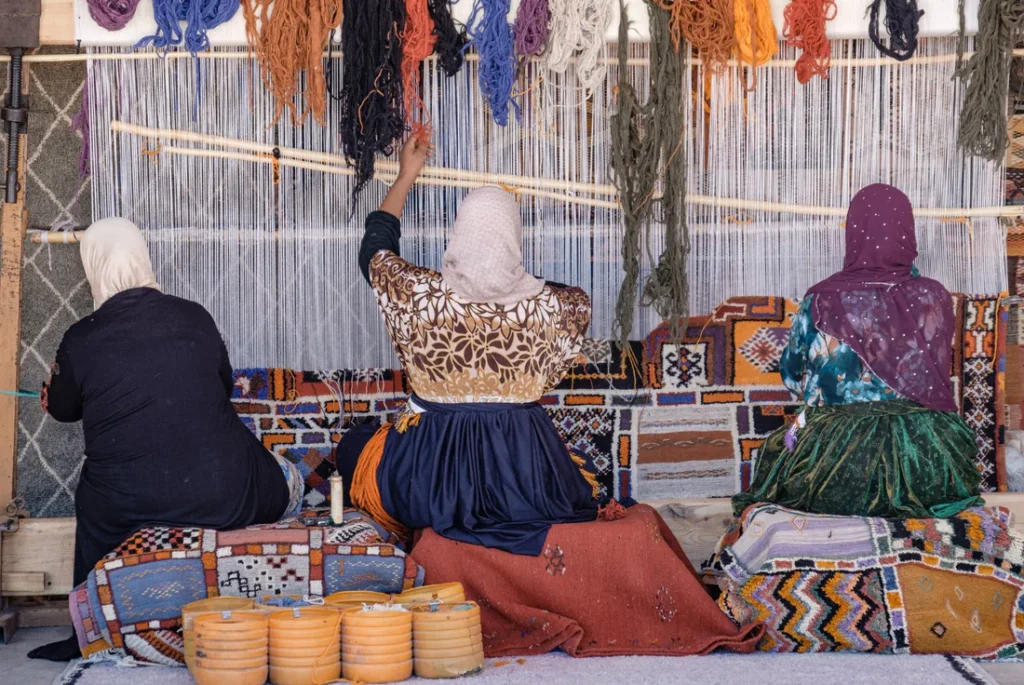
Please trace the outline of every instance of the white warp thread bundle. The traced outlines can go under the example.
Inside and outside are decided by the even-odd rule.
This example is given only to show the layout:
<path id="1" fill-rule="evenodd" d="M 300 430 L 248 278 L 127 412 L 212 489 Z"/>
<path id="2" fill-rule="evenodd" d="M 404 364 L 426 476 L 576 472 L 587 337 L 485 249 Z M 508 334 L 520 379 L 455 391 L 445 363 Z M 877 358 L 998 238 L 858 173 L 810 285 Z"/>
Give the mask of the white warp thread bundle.
<path id="1" fill-rule="evenodd" d="M 237 366 L 280 366 L 299 369 L 394 368 L 397 364 L 372 295 L 356 267 L 363 217 L 381 202 L 387 186 L 371 182 L 349 222 L 350 177 L 313 170 L 210 157 L 160 154 L 160 142 L 109 130 L 112 119 L 155 128 L 183 130 L 338 155 L 335 126 L 272 124 L 275 105 L 249 59 L 203 59 L 195 119 L 196 70 L 190 60 L 92 61 L 90 68 L 93 215 L 129 217 L 147 232 L 157 277 L 167 292 L 198 300 L 214 314 Z M 799 86 L 791 69 L 760 68 L 756 92 L 745 94 L 739 68 L 711 78 L 706 103 L 704 69 L 685 69 L 685 88 L 697 101 L 685 107 L 691 194 L 803 205 L 845 207 L 860 187 L 881 181 L 902 188 L 917 207 L 977 207 L 1002 205 L 1002 166 L 965 158 L 956 150 L 956 116 L 962 95 L 951 78 L 954 62 L 936 64 L 845 64 L 833 68 L 830 79 Z M 449 79 L 429 60 L 423 72 L 423 99 L 435 123 L 435 166 L 594 185 L 611 184 L 609 118 L 615 107 L 616 65 L 590 93 L 574 70 L 555 76 L 539 61 L 525 64 L 521 89 L 543 78 L 547 85 L 521 95 L 523 121 L 497 127 L 480 99 L 475 61 Z M 809 286 L 839 268 L 844 251 L 841 219 L 690 205 L 690 308 L 695 314 L 713 311 L 727 297 L 746 295 L 800 297 Z M 622 219 L 619 210 L 522 195 L 526 268 L 542 278 L 582 286 L 594 301 L 593 338 L 611 337 L 615 299 L 621 282 Z M 995 294 L 1006 287 L 1004 230 L 997 219 L 918 219 L 919 267 L 954 291 Z M 415 263 L 439 269 L 447 235 L 465 189 L 437 185 L 416 187 L 403 218 L 402 256 Z M 834 41 L 833 54 L 846 57 L 876 57 L 868 40 Z M 640 308 L 631 337 L 640 338 L 658 323 L 654 310 Z M 920 55 L 955 52 L 954 39 L 923 39 Z M 660 254 L 662 227 L 656 222 L 643 249 L 655 258 Z M 647 66 L 639 62 L 627 68 L 646 100 Z M 631 45 L 631 58 L 648 58 L 647 44 Z M 326 120 L 338 121 L 331 101 Z M 779 57 L 794 58 L 796 53 L 783 47 Z M 339 56 L 332 65 L 339 74 L 344 62 Z"/>
<path id="2" fill-rule="evenodd" d="M 544 57 L 546 69 L 559 74 L 565 74 L 575 55 L 575 72 L 581 87 L 591 91 L 606 80 L 607 66 L 599 61 L 607 51 L 604 37 L 612 17 L 612 9 L 615 3 L 607 0 L 549 0 L 550 28 L 547 51 Z"/>

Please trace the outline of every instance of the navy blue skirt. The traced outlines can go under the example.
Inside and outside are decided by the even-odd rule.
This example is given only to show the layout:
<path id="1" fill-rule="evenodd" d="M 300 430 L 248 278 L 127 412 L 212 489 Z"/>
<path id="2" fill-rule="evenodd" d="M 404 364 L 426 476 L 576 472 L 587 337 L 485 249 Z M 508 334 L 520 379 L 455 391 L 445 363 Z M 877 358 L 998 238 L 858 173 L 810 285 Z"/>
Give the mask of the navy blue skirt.
<path id="1" fill-rule="evenodd" d="M 394 427 L 388 432 L 377 477 L 383 507 L 390 515 L 411 529 L 431 528 L 447 538 L 526 555 L 541 554 L 548 529 L 556 523 L 593 521 L 599 507 L 592 488 L 574 461 L 546 411 L 537 403 L 521 404 L 487 403 L 444 404 L 429 402 L 413 396 L 413 402 L 424 412 L 401 433 Z"/>

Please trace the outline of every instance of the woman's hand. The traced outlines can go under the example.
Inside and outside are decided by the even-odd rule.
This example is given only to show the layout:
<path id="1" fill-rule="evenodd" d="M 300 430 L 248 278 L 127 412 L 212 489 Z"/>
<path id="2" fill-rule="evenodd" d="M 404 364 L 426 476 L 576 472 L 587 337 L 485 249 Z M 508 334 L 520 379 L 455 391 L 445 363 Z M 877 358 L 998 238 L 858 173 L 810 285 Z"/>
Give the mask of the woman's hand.
<path id="1" fill-rule="evenodd" d="M 407 140 L 400 153 L 399 173 L 396 180 L 390 189 L 381 205 L 380 210 L 391 214 L 400 219 L 409 192 L 425 163 L 433 151 L 433 146 L 428 139 L 421 139 L 414 135 Z"/>
<path id="2" fill-rule="evenodd" d="M 433 146 L 427 138 L 421 139 L 413 134 L 405 143 L 400 153 L 400 165 L 399 178 L 410 182 L 417 178 L 426 161 L 431 155 L 433 151 Z"/>

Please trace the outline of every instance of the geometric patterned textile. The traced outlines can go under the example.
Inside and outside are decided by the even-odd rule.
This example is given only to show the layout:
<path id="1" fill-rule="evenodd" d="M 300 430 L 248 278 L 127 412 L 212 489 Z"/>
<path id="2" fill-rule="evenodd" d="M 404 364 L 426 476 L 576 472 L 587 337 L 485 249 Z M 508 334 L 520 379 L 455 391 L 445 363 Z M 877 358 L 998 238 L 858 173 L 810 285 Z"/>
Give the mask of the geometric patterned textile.
<path id="1" fill-rule="evenodd" d="M 770 652 L 818 652 L 849 651 L 894 654 L 943 654 L 981 658 L 1019 658 L 1024 656 L 1024 537 L 1010 528 L 1009 510 L 973 508 L 951 519 L 911 519 L 907 520 L 809 515 L 770 504 L 748 508 L 738 525 L 724 537 L 706 574 L 717 578 L 722 591 L 718 605 L 741 625 L 762 621 L 766 630 L 758 649 Z"/>
<path id="2" fill-rule="evenodd" d="M 351 589 L 394 593 L 422 584 L 423 572 L 405 553 L 394 538 L 359 511 L 347 510 L 343 526 L 325 525 L 326 511 L 307 510 L 299 517 L 233 531 L 217 531 L 208 529 L 155 527 L 138 531 L 102 560 L 69 598 L 74 625 L 82 651 L 89 653 L 113 648 L 148 663 L 176 664 L 182 661 L 179 631 L 182 607 L 191 602 L 214 596 L 239 596 L 259 601 L 272 596 L 291 595 L 317 597 Z"/>
<path id="3" fill-rule="evenodd" d="M 782 384 L 777 367 L 798 303 L 778 298 L 731 298 L 710 316 L 692 318 L 680 353 L 664 327 L 655 330 L 645 341 L 631 343 L 625 356 L 618 345 L 587 345 L 598 361 L 582 356 L 564 381 L 542 400 L 564 440 L 593 463 L 603 492 L 621 499 L 653 500 L 729 496 L 748 486 L 758 451 L 769 434 L 792 419 L 799 407 Z M 403 407 L 408 390 L 403 372 L 395 370 L 307 372 L 278 369 L 237 370 L 234 399 L 239 414 L 267 448 L 295 463 L 306 479 L 306 506 L 322 506 L 329 489 L 327 478 L 334 470 L 333 448 L 342 435 L 353 423 L 390 420 Z M 980 450 L 977 461 L 985 492 L 998 489 L 1002 483 L 1003 344 L 1007 314 L 998 297 L 954 297 L 957 322 L 951 375 L 964 418 L 975 432 Z"/>

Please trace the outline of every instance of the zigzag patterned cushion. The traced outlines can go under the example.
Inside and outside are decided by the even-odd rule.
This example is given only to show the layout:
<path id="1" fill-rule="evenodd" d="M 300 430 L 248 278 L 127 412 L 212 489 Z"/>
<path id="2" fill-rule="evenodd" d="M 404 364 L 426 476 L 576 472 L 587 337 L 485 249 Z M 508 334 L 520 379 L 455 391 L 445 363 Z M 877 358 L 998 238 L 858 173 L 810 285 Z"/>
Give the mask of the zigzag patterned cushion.
<path id="1" fill-rule="evenodd" d="M 325 526 L 326 512 L 313 510 L 293 519 L 229 532 L 206 529 L 154 527 L 138 531 L 98 563 L 85 582 L 71 593 L 70 604 L 79 644 L 86 656 L 110 648 L 130 655 L 140 662 L 174 665 L 181 664 L 183 644 L 179 632 L 182 606 L 212 596 L 238 596 L 259 600 L 269 595 L 324 596 L 340 591 L 361 590 L 394 593 L 422 584 L 423 570 L 407 557 L 395 538 L 363 514 L 354 510 L 346 511 L 344 526 Z"/>
<path id="2" fill-rule="evenodd" d="M 723 591 L 718 603 L 739 625 L 763 621 L 767 631 L 758 648 L 771 652 L 816 652 L 849 651 L 895 654 L 940 654 L 984 658 L 1018 658 L 1024 654 L 1024 537 L 1010 529 L 1010 512 L 1004 508 L 970 509 L 953 518 L 898 520 L 808 515 L 769 504 L 748 508 L 738 526 L 723 538 L 710 569 Z"/>

